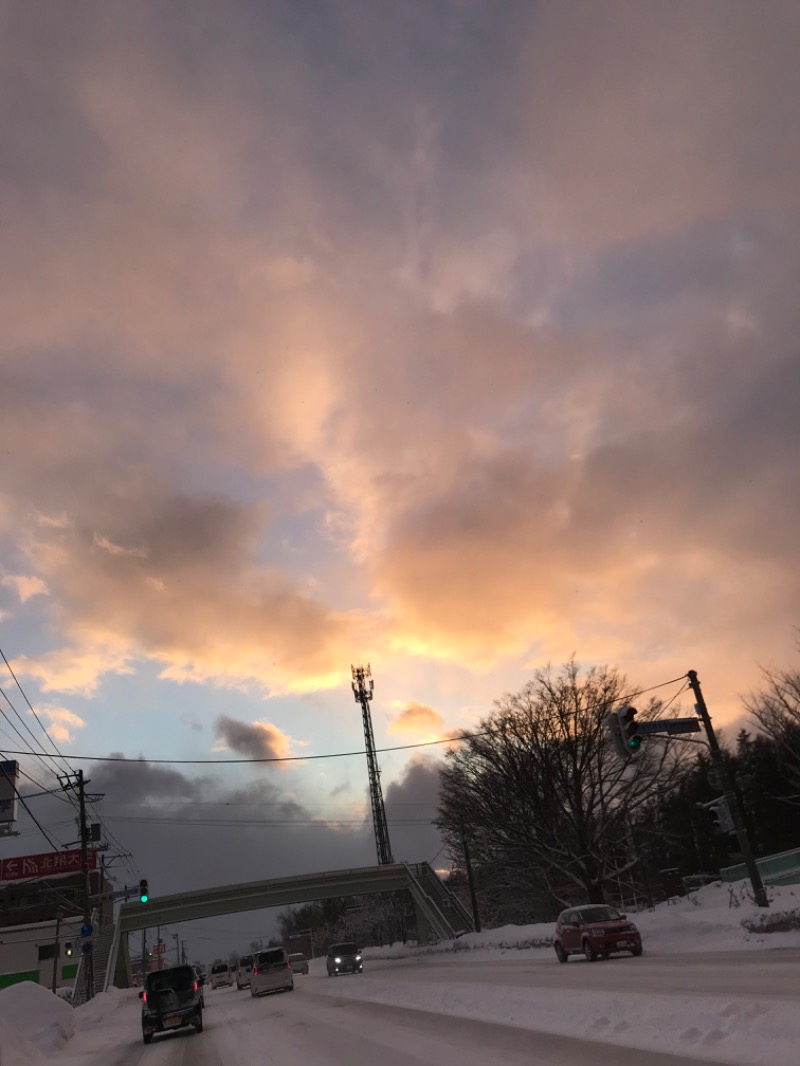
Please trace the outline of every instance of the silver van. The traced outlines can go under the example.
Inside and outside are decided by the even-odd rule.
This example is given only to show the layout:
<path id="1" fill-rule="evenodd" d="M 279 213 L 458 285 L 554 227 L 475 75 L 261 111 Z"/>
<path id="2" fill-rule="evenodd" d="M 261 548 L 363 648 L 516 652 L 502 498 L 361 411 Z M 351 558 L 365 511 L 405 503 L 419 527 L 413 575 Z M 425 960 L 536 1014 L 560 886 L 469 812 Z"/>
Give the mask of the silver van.
<path id="1" fill-rule="evenodd" d="M 250 954 L 239 957 L 236 973 L 236 982 L 237 990 L 241 990 L 250 985 L 254 955 Z"/>
<path id="2" fill-rule="evenodd" d="M 277 947 L 264 950 L 254 955 L 250 984 L 250 990 L 253 997 L 270 992 L 282 990 L 291 991 L 294 987 L 292 969 L 287 952 L 282 948 Z"/>

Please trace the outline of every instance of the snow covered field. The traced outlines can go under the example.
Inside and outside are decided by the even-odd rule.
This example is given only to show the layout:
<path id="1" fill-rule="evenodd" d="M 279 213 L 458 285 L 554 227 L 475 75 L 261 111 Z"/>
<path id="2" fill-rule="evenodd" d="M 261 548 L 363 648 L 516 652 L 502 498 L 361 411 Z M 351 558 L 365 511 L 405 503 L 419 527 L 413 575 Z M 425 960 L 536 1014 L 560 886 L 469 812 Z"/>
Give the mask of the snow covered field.
<path id="1" fill-rule="evenodd" d="M 231 988 L 207 994 L 205 1033 L 167 1036 L 145 1049 L 141 1044 L 137 992 L 113 990 L 75 1011 L 42 987 L 26 983 L 0 991 L 0 1066 L 113 1066 L 143 1062 L 211 1064 L 220 1061 L 283 1062 L 298 1055 L 315 1064 L 373 1062 L 379 1054 L 380 1065 L 485 1062 L 486 1051 L 504 1047 L 500 1062 L 653 1064 L 715 1062 L 755 1066 L 796 1066 L 800 1060 L 800 931 L 750 932 L 741 924 L 757 922 L 763 913 L 751 905 L 742 887 L 712 885 L 690 898 L 634 915 L 643 935 L 645 952 L 640 959 L 621 957 L 590 964 L 579 958 L 559 966 L 550 946 L 553 926 L 504 927 L 426 948 L 404 945 L 365 951 L 365 975 L 327 980 L 322 960 L 313 960 L 310 978 L 298 978 L 294 995 L 255 1000 Z M 785 926 L 800 924 L 800 886 L 770 890 L 770 921 L 783 914 Z"/>

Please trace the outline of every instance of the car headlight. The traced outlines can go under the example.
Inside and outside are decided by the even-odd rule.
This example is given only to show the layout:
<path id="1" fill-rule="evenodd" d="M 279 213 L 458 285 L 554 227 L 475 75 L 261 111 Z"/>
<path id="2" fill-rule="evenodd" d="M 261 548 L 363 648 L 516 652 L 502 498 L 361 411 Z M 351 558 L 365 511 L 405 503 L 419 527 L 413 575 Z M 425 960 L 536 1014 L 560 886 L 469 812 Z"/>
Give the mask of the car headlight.
<path id="1" fill-rule="evenodd" d="M 338 957 L 337 956 L 334 960 L 334 961 L 336 964 L 340 964 L 342 960 Z"/>
<path id="2" fill-rule="evenodd" d="M 356 961 L 361 961 L 362 957 L 361 955 L 357 955 L 356 957 Z"/>

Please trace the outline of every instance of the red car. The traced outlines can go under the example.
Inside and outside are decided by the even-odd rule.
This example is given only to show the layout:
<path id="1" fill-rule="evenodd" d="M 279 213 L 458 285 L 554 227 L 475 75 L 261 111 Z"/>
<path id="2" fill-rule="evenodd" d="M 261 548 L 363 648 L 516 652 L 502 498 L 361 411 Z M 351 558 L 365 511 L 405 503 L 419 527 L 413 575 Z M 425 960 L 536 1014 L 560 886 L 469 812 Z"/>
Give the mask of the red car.
<path id="1" fill-rule="evenodd" d="M 588 961 L 606 958 L 612 953 L 629 952 L 634 956 L 642 955 L 641 935 L 634 923 L 612 906 L 590 904 L 567 909 L 559 915 L 555 929 L 554 948 L 559 962 L 566 963 L 571 954 L 583 954 Z"/>

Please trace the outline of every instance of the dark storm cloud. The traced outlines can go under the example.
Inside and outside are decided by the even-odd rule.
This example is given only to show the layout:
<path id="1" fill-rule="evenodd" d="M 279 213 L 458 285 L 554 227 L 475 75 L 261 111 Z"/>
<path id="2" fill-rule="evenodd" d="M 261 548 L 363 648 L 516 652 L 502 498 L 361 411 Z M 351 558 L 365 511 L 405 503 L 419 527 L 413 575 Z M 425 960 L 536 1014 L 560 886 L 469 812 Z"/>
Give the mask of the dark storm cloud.
<path id="1" fill-rule="evenodd" d="M 391 783 L 386 789 L 384 797 L 393 855 L 396 861 L 419 862 L 425 861 L 432 862 L 434 866 L 443 862 L 440 853 L 442 842 L 439 832 L 432 823 L 438 814 L 439 790 L 439 764 L 430 758 L 418 757 L 412 761 L 401 778 Z"/>
<path id="2" fill-rule="evenodd" d="M 235 720 L 226 716 L 219 716 L 214 723 L 216 734 L 230 749 L 241 755 L 253 758 L 282 758 L 287 756 L 289 751 L 289 738 L 276 727 L 268 723 L 248 723 Z"/>

